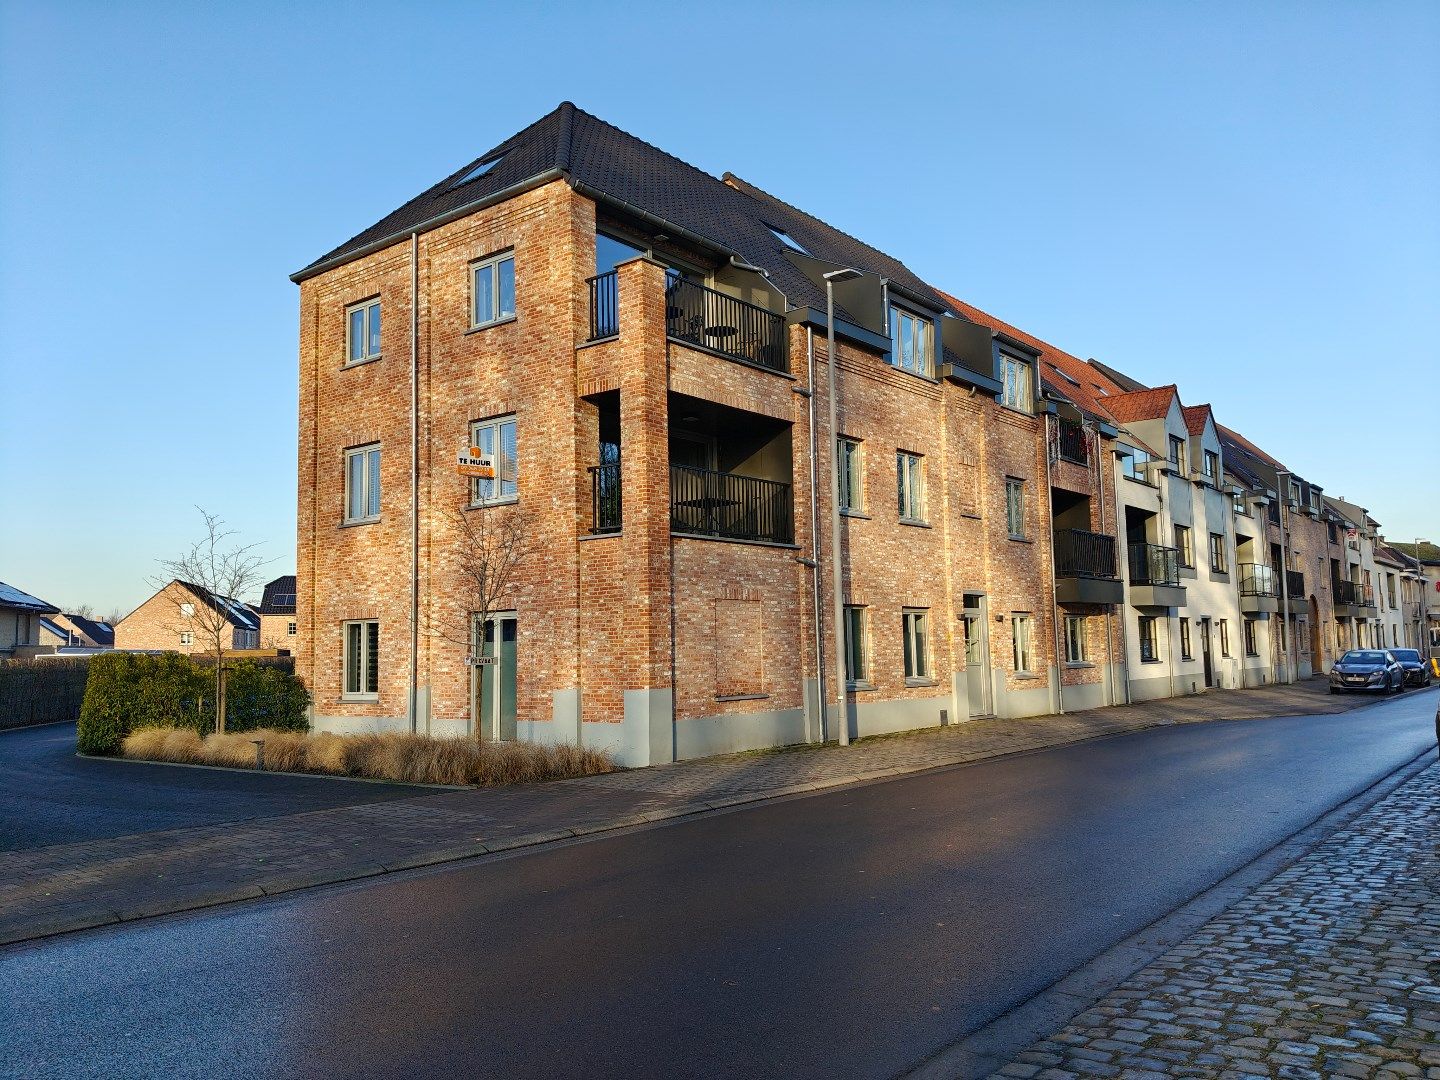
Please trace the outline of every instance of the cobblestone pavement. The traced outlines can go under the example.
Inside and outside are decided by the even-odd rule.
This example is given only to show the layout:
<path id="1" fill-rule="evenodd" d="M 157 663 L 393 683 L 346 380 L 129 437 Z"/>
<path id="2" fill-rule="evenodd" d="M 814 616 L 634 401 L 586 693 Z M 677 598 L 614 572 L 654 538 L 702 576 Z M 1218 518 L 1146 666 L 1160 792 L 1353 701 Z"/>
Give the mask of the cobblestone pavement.
<path id="1" fill-rule="evenodd" d="M 1440 764 L 1431 766 L 1078 1016 L 1067 1027 L 1020 1054 L 991 1077 L 1054 1080 L 1089 1077 L 1141 1080 L 1178 1077 L 1249 1078 L 1440 1078 Z"/>
<path id="2" fill-rule="evenodd" d="M 1218 691 L 1181 699 L 1020 720 L 979 721 L 907 735 L 864 740 L 845 748 L 830 746 L 730 756 L 524 788 L 468 790 L 266 819 L 146 833 L 0 854 L 0 944 L 460 859 L 771 798 L 1169 724 L 1344 711 L 1370 702 L 1362 697 L 1330 697 L 1322 679 L 1247 691 Z"/>

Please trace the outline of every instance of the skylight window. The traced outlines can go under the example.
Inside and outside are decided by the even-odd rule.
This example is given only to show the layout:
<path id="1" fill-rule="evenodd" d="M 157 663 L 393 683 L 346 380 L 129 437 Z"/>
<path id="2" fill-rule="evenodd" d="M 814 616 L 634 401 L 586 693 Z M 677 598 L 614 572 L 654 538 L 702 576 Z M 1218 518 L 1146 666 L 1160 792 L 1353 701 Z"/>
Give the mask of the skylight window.
<path id="1" fill-rule="evenodd" d="M 766 225 L 765 227 L 786 247 L 797 252 L 808 256 L 810 253 L 786 232 L 772 226 Z"/>
<path id="2" fill-rule="evenodd" d="M 465 173 L 450 186 L 452 190 L 486 175 L 503 160 L 506 154 L 502 153 L 479 163 Z"/>
<path id="3" fill-rule="evenodd" d="M 1050 364 L 1051 369 L 1058 375 L 1074 386 L 1079 387 L 1081 386 L 1080 382 L 1053 364 Z"/>
<path id="4" fill-rule="evenodd" d="M 1101 386 L 1097 384 L 1093 384 L 1096 391 L 1102 396 L 1109 396 L 1107 391 Z"/>

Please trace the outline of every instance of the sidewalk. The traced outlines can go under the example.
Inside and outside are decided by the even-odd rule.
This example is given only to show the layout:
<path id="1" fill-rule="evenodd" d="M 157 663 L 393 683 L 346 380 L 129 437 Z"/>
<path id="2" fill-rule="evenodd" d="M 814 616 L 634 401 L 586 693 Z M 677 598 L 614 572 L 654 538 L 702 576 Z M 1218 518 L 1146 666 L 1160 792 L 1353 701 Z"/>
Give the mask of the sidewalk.
<path id="1" fill-rule="evenodd" d="M 1440 1077 L 1440 768 L 1439 764 L 1427 768 L 1296 862 L 1116 988 L 1058 1033 L 1034 1045 L 992 1075 L 992 1080 L 1070 1080 L 1081 1077 L 1157 1080 L 1174 1077 L 1215 1077 L 1223 1080 Z"/>
<path id="2" fill-rule="evenodd" d="M 1192 697 L 1059 716 L 983 721 L 837 746 L 805 747 L 700 760 L 530 787 L 466 790 L 282 817 L 156 832 L 0 854 L 0 944 L 467 858 L 793 794 L 1172 724 L 1345 711 L 1371 702 L 1363 696 L 1331 697 L 1319 679 L 1304 683 L 1245 691 L 1216 691 Z"/>

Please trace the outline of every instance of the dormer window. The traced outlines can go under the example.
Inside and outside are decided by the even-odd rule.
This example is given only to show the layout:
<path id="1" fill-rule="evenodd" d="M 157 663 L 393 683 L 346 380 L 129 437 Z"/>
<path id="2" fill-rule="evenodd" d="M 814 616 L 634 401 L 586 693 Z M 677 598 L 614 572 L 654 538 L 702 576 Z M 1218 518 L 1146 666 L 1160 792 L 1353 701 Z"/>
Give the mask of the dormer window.
<path id="1" fill-rule="evenodd" d="M 892 341 L 891 364 L 901 369 L 919 375 L 929 377 L 932 371 L 933 325 L 931 320 L 907 309 L 892 305 L 890 312 L 890 326 Z"/>
<path id="2" fill-rule="evenodd" d="M 1215 452 L 1206 450 L 1203 456 L 1203 470 L 1205 479 L 1213 483 L 1218 482 L 1219 470 L 1219 456 Z"/>
<path id="3" fill-rule="evenodd" d="M 784 230 L 769 225 L 764 226 L 786 247 L 798 253 L 808 256 L 810 253 Z"/>
<path id="4" fill-rule="evenodd" d="M 1183 476 L 1186 472 L 1186 447 L 1184 439 L 1174 436 L 1169 436 L 1169 461 L 1174 470 Z"/>
<path id="5" fill-rule="evenodd" d="M 1033 402 L 1034 398 L 1031 363 L 1021 358 L 1007 353 L 1001 353 L 1002 392 L 1001 403 L 1007 407 L 1027 413 L 1033 412 Z"/>

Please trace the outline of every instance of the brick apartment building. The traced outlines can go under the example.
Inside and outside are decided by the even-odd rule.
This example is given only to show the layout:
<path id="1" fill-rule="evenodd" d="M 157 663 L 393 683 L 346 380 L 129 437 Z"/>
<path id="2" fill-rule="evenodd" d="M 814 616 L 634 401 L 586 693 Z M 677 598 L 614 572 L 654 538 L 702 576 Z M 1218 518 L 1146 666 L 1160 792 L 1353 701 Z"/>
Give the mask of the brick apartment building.
<path id="1" fill-rule="evenodd" d="M 1265 466 L 1236 485 L 1224 436 L 1207 407 L 1186 410 L 1174 388 L 1150 389 L 1050 346 L 929 286 L 898 261 L 732 175 L 714 178 L 566 103 L 293 276 L 301 288 L 297 669 L 313 692 L 315 726 L 336 731 L 394 728 L 602 746 L 631 766 L 831 736 L 843 731 L 861 736 L 989 715 L 1024 716 L 1285 676 L 1246 674 L 1239 630 L 1274 613 L 1242 610 L 1241 565 L 1278 568 L 1264 524 L 1236 529 L 1251 499 L 1265 514 L 1279 503 Z M 516 519 L 525 550 L 485 626 L 475 619 L 461 524 Z M 460 477 L 456 452 L 473 445 L 495 460 L 494 479 Z M 1189 528 L 1200 564 L 1179 562 L 1176 528 Z M 827 283 L 834 293 L 835 364 L 828 365 Z"/>

